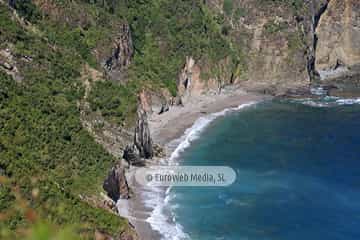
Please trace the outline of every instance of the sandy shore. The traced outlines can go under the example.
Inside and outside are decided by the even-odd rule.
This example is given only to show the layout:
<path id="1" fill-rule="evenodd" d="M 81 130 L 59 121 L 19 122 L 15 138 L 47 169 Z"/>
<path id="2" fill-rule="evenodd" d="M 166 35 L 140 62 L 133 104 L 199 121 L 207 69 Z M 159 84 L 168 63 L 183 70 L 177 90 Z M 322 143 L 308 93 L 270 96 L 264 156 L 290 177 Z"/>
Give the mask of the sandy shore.
<path id="1" fill-rule="evenodd" d="M 162 145 L 165 145 L 174 139 L 180 138 L 184 134 L 185 130 L 192 126 L 197 119 L 202 116 L 221 111 L 228 108 L 238 107 L 239 105 L 264 99 L 264 96 L 261 96 L 247 93 L 239 89 L 231 89 L 226 91 L 224 90 L 222 94 L 214 95 L 211 94 L 191 97 L 190 101 L 182 106 L 175 106 L 163 114 L 152 114 L 149 119 L 149 124 L 152 137 L 155 143 Z"/>
<path id="2" fill-rule="evenodd" d="M 238 89 L 226 90 L 221 94 L 211 94 L 199 96 L 194 96 L 182 106 L 172 106 L 169 111 L 160 115 L 156 113 L 149 116 L 149 124 L 152 137 L 154 142 L 166 147 L 172 140 L 180 138 L 185 133 L 186 129 L 190 128 L 199 117 L 224 110 L 224 109 L 237 107 L 242 104 L 263 100 L 267 97 L 247 93 Z M 146 207 L 145 200 L 147 192 L 151 190 L 138 185 L 133 176 L 134 168 L 128 172 L 128 177 L 130 186 L 134 192 L 134 197 L 129 201 L 120 202 L 119 209 L 121 215 L 127 217 L 134 226 L 139 235 L 141 240 L 157 240 L 161 239 L 160 233 L 152 229 L 150 224 L 146 221 L 151 215 L 153 209 L 150 207 Z M 148 163 L 154 165 L 159 165 L 159 159 L 155 159 Z M 167 146 L 167 155 L 170 156 L 171 152 L 175 148 L 169 149 Z M 165 193 L 159 195 L 159 197 L 165 198 Z"/>

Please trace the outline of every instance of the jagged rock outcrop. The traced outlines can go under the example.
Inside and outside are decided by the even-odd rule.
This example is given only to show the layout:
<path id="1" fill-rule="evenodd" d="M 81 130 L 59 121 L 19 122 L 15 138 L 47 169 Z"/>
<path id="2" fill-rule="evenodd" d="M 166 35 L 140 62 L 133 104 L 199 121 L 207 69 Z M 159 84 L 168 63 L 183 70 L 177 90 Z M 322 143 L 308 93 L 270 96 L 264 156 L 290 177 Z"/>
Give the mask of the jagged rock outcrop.
<path id="1" fill-rule="evenodd" d="M 153 145 L 150 133 L 149 125 L 148 124 L 147 113 L 141 108 L 139 108 L 137 112 L 137 123 L 135 129 L 134 140 L 134 144 L 139 152 L 139 154 L 141 158 L 149 159 L 153 157 Z"/>
<path id="2" fill-rule="evenodd" d="M 106 179 L 103 184 L 103 187 L 109 197 L 116 202 L 117 202 L 118 199 L 129 199 L 130 197 L 130 192 L 129 188 L 125 174 L 125 170 L 121 163 L 117 163 L 109 172 L 109 173 Z"/>
<path id="3" fill-rule="evenodd" d="M 196 64 L 194 59 L 191 57 L 186 57 L 186 61 L 184 66 L 178 78 L 177 87 L 178 85 L 178 95 L 185 99 L 194 94 L 200 94 L 200 90 L 204 88 L 204 84 L 200 79 L 200 67 Z"/>
<path id="4" fill-rule="evenodd" d="M 106 58 L 103 64 L 106 73 L 112 80 L 122 80 L 126 69 L 130 64 L 134 53 L 133 50 L 133 44 L 129 25 L 127 23 L 123 23 L 119 28 L 119 32 L 118 35 L 114 41 L 110 56 Z"/>
<path id="5" fill-rule="evenodd" d="M 308 6 L 310 14 L 309 17 L 303 18 L 305 17 L 296 17 L 297 21 L 301 21 L 303 22 L 302 26 L 304 30 L 305 34 L 305 40 L 307 43 L 307 49 L 306 53 L 307 57 L 307 69 L 310 80 L 313 81 L 318 78 L 318 74 L 315 68 L 315 52 L 317 44 L 317 40 L 316 31 L 320 18 L 327 8 L 329 0 L 308 0 Z"/>
<path id="6" fill-rule="evenodd" d="M 143 89 L 140 93 L 139 95 L 139 99 L 140 107 L 148 114 L 156 113 L 159 114 L 169 111 L 170 107 L 174 105 L 180 105 L 181 101 L 180 97 L 173 97 L 167 88 L 162 88 L 156 91 L 152 91 Z"/>
<path id="7" fill-rule="evenodd" d="M 350 72 L 359 71 L 360 61 L 360 1 L 356 0 L 330 0 L 326 10 L 321 16 L 316 31 L 317 40 L 315 68 L 319 73 L 322 80 L 341 77 L 349 74 Z"/>
<path id="8" fill-rule="evenodd" d="M 0 70 L 2 70 L 7 74 L 11 76 L 14 80 L 20 82 L 23 78 L 20 73 L 17 66 L 16 65 L 16 61 L 14 56 L 9 48 L 5 48 L 7 49 L 1 49 L 0 52 Z"/>
<path id="9" fill-rule="evenodd" d="M 236 0 L 232 1 L 232 8 L 230 13 L 223 10 L 224 0 L 210 0 L 206 2 L 210 8 L 224 16 L 227 28 L 228 35 L 233 45 L 241 47 L 241 53 L 239 53 L 239 64 L 226 71 L 232 71 L 226 82 L 232 84 L 237 84 L 247 89 L 257 91 L 276 94 L 285 92 L 289 89 L 307 86 L 310 84 L 310 79 L 308 67 L 308 61 L 310 58 L 312 41 L 305 40 L 314 36 L 311 31 L 312 17 L 312 13 L 310 10 L 310 1 L 303 1 L 302 6 L 296 11 L 288 1 L 263 1 L 260 5 L 258 0 Z M 220 85 L 227 84 L 225 82 Z"/>
<path id="10" fill-rule="evenodd" d="M 232 10 L 227 12 L 223 11 L 224 0 L 209 0 L 205 3 L 221 16 L 223 15 L 228 26 L 227 32 L 232 42 L 240 46 L 245 57 L 245 68 L 241 69 L 242 75 L 233 71 L 232 82 L 250 90 L 260 91 L 269 94 L 282 95 L 288 93 L 292 89 L 305 89 L 312 85 L 334 85 L 339 89 L 349 91 L 360 87 L 360 0 L 308 0 L 292 2 L 288 1 L 265 1 L 260 6 L 257 0 L 232 0 Z"/>
<path id="11" fill-rule="evenodd" d="M 153 142 L 151 137 L 150 132 L 147 115 L 147 112 L 143 109 L 141 103 L 138 108 L 137 115 L 137 120 L 134 133 L 134 139 L 132 144 L 127 145 L 124 151 L 123 157 L 129 164 L 134 165 L 140 166 L 145 165 L 145 159 L 150 159 L 154 156 L 153 147 Z"/>
<path id="12" fill-rule="evenodd" d="M 141 165 L 139 166 L 144 165 L 144 163 L 141 159 L 140 154 L 138 150 L 134 144 L 130 144 L 132 145 L 127 145 L 125 149 L 123 154 L 123 158 L 131 165 L 135 165 L 136 166 Z"/>

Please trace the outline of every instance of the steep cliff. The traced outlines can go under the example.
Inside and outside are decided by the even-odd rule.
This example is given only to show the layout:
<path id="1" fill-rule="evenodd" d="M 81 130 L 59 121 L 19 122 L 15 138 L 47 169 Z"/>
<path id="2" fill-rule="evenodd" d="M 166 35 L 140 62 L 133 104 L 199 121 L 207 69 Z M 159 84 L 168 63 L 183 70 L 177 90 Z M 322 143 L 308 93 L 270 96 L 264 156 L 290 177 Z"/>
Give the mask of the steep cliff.
<path id="1" fill-rule="evenodd" d="M 211 92 L 218 95 L 227 85 L 236 85 L 248 90 L 277 95 L 300 87 L 306 92 L 311 84 L 335 85 L 339 89 L 351 89 L 360 87 L 360 40 L 359 2 L 355 0 L 191 0 L 178 1 L 166 0 L 118 1 L 64 0 L 0 0 L 0 183 L 1 205 L 6 207 L 7 217 L 0 224 L 6 231 L 0 231 L 0 237 L 16 238 L 34 225 L 23 210 L 16 209 L 17 197 L 22 195 L 28 209 L 37 212 L 36 217 L 57 226 L 77 225 L 76 232 L 84 232 L 81 238 L 116 239 L 137 239 L 127 221 L 110 212 L 104 199 L 102 186 L 114 200 L 130 196 L 121 159 L 125 158 L 130 164 L 143 165 L 146 159 L 160 153 L 162 149 L 153 144 L 148 124 L 148 114 L 164 114 L 174 105 L 187 104 L 189 98 Z M 11 180 L 7 185 L 2 183 L 4 178 Z"/>
<path id="2" fill-rule="evenodd" d="M 355 0 L 346 0 L 342 1 L 338 0 L 330 0 L 326 10 L 320 18 L 316 31 L 317 40 L 315 69 L 319 73 L 322 82 L 335 84 L 339 87 L 347 88 L 352 87 L 359 87 L 360 69 L 360 2 Z"/>
<path id="3" fill-rule="evenodd" d="M 99 138 L 86 128 L 96 130 L 96 125 L 84 125 L 85 112 L 92 111 L 87 101 L 90 97 L 93 84 L 104 82 L 106 78 L 101 72 L 101 63 L 97 61 L 96 54 L 107 48 L 112 51 L 109 43 L 116 40 L 119 33 L 118 26 L 124 23 L 123 19 L 117 19 L 102 7 L 87 4 L 82 1 L 53 1 L 49 0 L 25 1 L 11 0 L 13 1 L 0 1 L 0 165 L 0 204 L 1 208 L 0 239 L 19 239 L 28 238 L 38 225 L 55 236 L 61 234 L 68 238 L 73 238 L 69 231 L 61 233 L 53 232 L 52 229 L 64 229 L 70 226 L 76 234 L 75 238 L 90 239 L 99 236 L 99 232 L 114 239 L 136 239 L 136 233 L 126 220 L 118 216 L 109 201 L 105 198 L 101 187 L 107 173 L 118 159 L 110 154 L 114 148 L 104 149 L 99 143 L 106 139 L 107 147 L 112 145 L 108 141 L 117 137 Z M 105 119 L 99 112 L 97 117 Z M 42 238 L 34 234 L 33 239 Z M 123 130 L 120 135 L 125 138 Z M 88 121 L 94 123 L 93 118 Z"/>
<path id="4" fill-rule="evenodd" d="M 244 56 L 245 66 L 244 74 L 240 75 L 235 72 L 233 82 L 237 83 L 249 89 L 277 94 L 293 88 L 302 87 L 307 87 L 316 74 L 313 67 L 315 59 L 315 31 L 317 18 L 321 15 L 322 8 L 326 5 L 326 1 L 265 1 L 255 0 L 235 1 L 209 0 L 207 3 L 215 13 L 222 18 L 225 23 L 224 28 L 234 44 L 238 45 L 241 49 L 240 53 Z"/>

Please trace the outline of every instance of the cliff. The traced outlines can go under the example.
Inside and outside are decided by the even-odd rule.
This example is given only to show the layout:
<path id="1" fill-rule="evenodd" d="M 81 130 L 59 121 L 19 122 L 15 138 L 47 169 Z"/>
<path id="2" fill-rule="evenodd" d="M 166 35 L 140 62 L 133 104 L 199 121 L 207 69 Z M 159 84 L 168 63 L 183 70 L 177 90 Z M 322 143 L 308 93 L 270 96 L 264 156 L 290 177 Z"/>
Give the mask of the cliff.
<path id="1" fill-rule="evenodd" d="M 360 2 L 355 0 L 337 1 L 339 0 L 331 0 L 328 5 L 326 10 L 320 19 L 316 32 L 317 40 L 315 69 L 320 75 L 321 83 L 334 84 L 338 87 L 347 90 L 359 88 L 360 84 L 359 77 L 360 79 Z"/>
<path id="2" fill-rule="evenodd" d="M 333 87 L 332 95 L 347 91 L 355 92 L 360 88 L 359 3 L 355 0 L 212 0 L 179 1 L 161 0 L 128 1 L 55 0 L 0 0 L 0 196 L 0 205 L 6 213 L 0 227 L 7 230 L 0 232 L 0 238 L 23 238 L 24 229 L 31 229 L 41 220 L 56 226 L 74 225 L 81 238 L 114 239 L 137 239 L 130 224 L 113 211 L 114 203 L 106 197 L 104 191 L 114 200 L 132 197 L 124 173 L 128 164 L 143 165 L 151 158 L 161 152 L 161 148 L 153 143 L 148 126 L 148 115 L 169 112 L 173 105 L 186 105 L 193 96 L 199 98 L 205 93 L 221 94 L 226 86 L 236 86 L 246 90 L 279 95 L 298 89 L 306 93 L 311 85 L 324 85 Z M 26 209 L 17 210 L 18 199 L 25 203 Z M 24 214 L 29 209 L 37 214 Z"/>

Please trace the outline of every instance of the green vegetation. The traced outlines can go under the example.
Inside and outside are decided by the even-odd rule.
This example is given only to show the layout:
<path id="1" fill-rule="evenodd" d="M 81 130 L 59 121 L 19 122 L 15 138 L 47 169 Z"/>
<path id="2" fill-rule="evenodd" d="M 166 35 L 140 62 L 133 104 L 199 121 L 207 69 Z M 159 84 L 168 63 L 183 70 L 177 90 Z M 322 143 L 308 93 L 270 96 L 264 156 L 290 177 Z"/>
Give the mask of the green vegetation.
<path id="1" fill-rule="evenodd" d="M 1 209 L 0 234 L 0 239 L 19 239 L 23 228 L 30 227 L 32 223 L 28 218 L 28 212 L 20 207 L 25 204 L 42 220 L 58 226 L 64 226 L 68 224 L 74 224 L 77 230 L 85 231 L 84 238 L 92 237 L 94 229 L 103 229 L 111 233 L 118 233 L 126 226 L 126 222 L 122 219 L 103 210 L 91 207 L 86 203 L 80 200 L 79 195 L 97 195 L 101 189 L 101 184 L 108 170 L 115 160 L 102 147 L 98 145 L 81 125 L 79 111 L 77 104 L 84 94 L 84 90 L 79 79 L 81 66 L 85 62 L 79 53 L 70 46 L 60 45 L 53 47 L 51 40 L 42 37 L 52 32 L 34 33 L 25 29 L 10 17 L 10 10 L 0 3 L 0 23 L 2 47 L 9 46 L 17 59 L 25 80 L 20 85 L 0 71 L 0 173 L 10 179 L 8 185 L 0 181 L 0 205 Z M 22 60 L 23 56 L 30 56 L 29 63 Z M 16 201 L 21 196 L 22 202 Z"/>
<path id="2" fill-rule="evenodd" d="M 100 111 L 105 118 L 114 123 L 120 124 L 124 122 L 128 116 L 132 116 L 135 114 L 137 106 L 137 101 L 136 94 L 133 93 L 138 90 L 135 88 L 131 88 L 131 86 L 125 86 L 119 85 L 113 82 L 107 81 L 105 82 L 98 82 L 94 85 L 89 97 L 90 104 L 93 111 Z"/>
<path id="3" fill-rule="evenodd" d="M 155 89 L 166 88 L 175 96 L 177 91 L 176 80 L 187 55 L 192 56 L 209 70 L 202 71 L 202 76 L 217 75 L 225 69 L 216 66 L 220 60 L 229 59 L 229 71 L 240 72 L 242 61 L 239 46 L 233 47 L 228 36 L 229 28 L 218 21 L 201 0 L 184 0 L 180 1 L 162 0 L 107 1 L 83 0 L 46 1 L 47 6 L 41 9 L 31 0 L 15 1 L 13 7 L 26 23 L 17 20 L 8 5 L 0 2 L 0 49 L 9 48 L 24 81 L 20 83 L 15 82 L 11 77 L 0 71 L 0 239 L 13 239 L 26 238 L 23 232 L 32 229 L 29 239 L 49 239 L 51 235 L 57 235 L 59 239 L 63 239 L 63 231 L 53 232 L 52 227 L 60 227 L 65 229 L 64 236 L 72 235 L 66 229 L 69 224 L 73 225 L 71 232 L 79 232 L 82 239 L 91 239 L 94 229 L 100 229 L 112 234 L 118 233 L 127 226 L 126 221 L 104 210 L 92 207 L 80 199 L 79 195 L 90 196 L 99 194 L 105 176 L 115 160 L 96 142 L 83 127 L 80 120 L 79 102 L 83 100 L 85 90 L 80 80 L 82 67 L 87 64 L 101 71 L 99 55 L 111 51 L 110 46 L 117 35 L 119 26 L 126 20 L 130 25 L 135 49 L 135 56 L 123 83 L 100 81 L 92 83 L 92 89 L 88 97 L 92 111 L 99 111 L 110 122 L 120 124 L 135 115 L 137 100 L 136 94 L 141 88 L 146 87 Z M 232 3 L 225 9 L 232 12 Z"/>
<path id="4" fill-rule="evenodd" d="M 134 110 L 134 100 L 130 95 L 145 86 L 152 89 L 167 88 L 174 97 L 177 91 L 176 80 L 187 55 L 206 65 L 213 66 L 211 71 L 216 71 L 216 64 L 226 57 L 230 56 L 233 63 L 230 67 L 241 61 L 239 52 L 231 46 L 230 41 L 227 37 L 229 28 L 219 23 L 202 2 L 186 0 L 181 1 L 159 0 L 145 0 L 141 1 L 128 1 L 124 8 L 118 10 L 117 13 L 127 20 L 130 24 L 136 52 L 129 70 L 129 77 L 131 86 L 118 86 L 114 83 L 98 84 L 90 95 L 91 109 L 101 111 L 106 118 L 116 122 L 121 121 Z M 202 70 L 202 76 L 211 76 L 212 72 L 207 73 Z M 116 103 L 124 103 L 119 105 Z"/>
<path id="5" fill-rule="evenodd" d="M 279 32 L 283 32 L 289 26 L 285 23 L 283 22 L 279 22 L 269 21 L 271 22 L 267 22 L 264 26 L 265 32 L 268 34 L 274 34 Z"/>
<path id="6" fill-rule="evenodd" d="M 36 22 L 40 19 L 42 15 L 41 13 L 31 1 L 32 0 L 24 0 L 20 1 L 12 1 L 14 2 L 12 7 L 17 10 L 17 13 L 28 21 L 32 22 Z"/>
<path id="7" fill-rule="evenodd" d="M 181 1 L 159 0 L 146 0 L 142 1 L 129 1 L 127 18 L 133 30 L 133 37 L 137 52 L 132 69 L 132 77 L 142 82 L 149 82 L 168 88 L 173 94 L 177 93 L 175 84 L 177 76 L 184 61 L 186 56 L 193 56 L 197 61 L 204 62 L 214 65 L 220 60 L 232 54 L 233 50 L 229 41 L 221 32 L 221 26 L 207 8 L 201 1 L 195 1 L 185 0 Z"/>
<path id="8" fill-rule="evenodd" d="M 241 17 L 245 17 L 246 15 L 246 10 L 242 8 L 238 8 L 235 10 L 234 17 L 237 22 Z"/>
<path id="9" fill-rule="evenodd" d="M 223 5 L 223 10 L 226 15 L 231 15 L 233 10 L 233 0 L 224 0 Z"/>
<path id="10" fill-rule="evenodd" d="M 304 1 L 302 0 L 258 0 L 259 2 L 259 4 L 265 4 L 263 5 L 270 4 L 277 4 L 275 5 L 281 4 L 291 8 L 292 10 L 296 12 L 301 10 L 304 6 Z"/>

